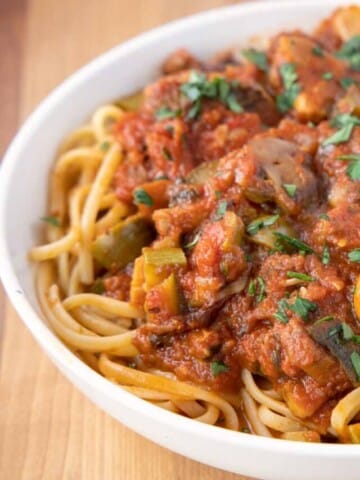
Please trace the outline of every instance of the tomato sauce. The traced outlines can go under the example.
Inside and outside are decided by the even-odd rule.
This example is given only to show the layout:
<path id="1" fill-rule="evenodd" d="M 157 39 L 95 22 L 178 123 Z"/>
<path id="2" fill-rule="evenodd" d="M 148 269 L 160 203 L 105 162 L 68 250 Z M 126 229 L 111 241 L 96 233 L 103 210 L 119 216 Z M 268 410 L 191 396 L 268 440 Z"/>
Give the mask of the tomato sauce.
<path id="1" fill-rule="evenodd" d="M 351 56 L 340 54 L 346 42 L 336 29 L 335 14 L 320 25 L 312 36 L 299 32 L 281 33 L 271 40 L 267 51 L 238 58 L 228 53 L 205 64 L 183 49 L 166 60 L 162 77 L 145 89 L 142 105 L 137 112 L 126 112 L 114 129 L 127 158 L 115 174 L 114 188 L 118 198 L 133 208 L 134 191 L 143 190 L 155 199 L 142 210 L 152 220 L 156 233 L 154 249 L 174 248 L 183 251 L 184 259 L 149 269 L 145 255 L 145 276 L 139 280 L 145 300 L 146 322 L 140 328 L 134 341 L 145 365 L 173 372 L 179 378 L 222 393 L 239 391 L 241 369 L 245 368 L 268 381 L 280 393 L 296 416 L 315 422 L 321 432 L 326 432 L 332 405 L 359 381 L 357 367 L 346 361 L 344 325 L 350 326 L 354 335 L 360 334 L 359 319 L 353 305 L 354 286 L 360 271 L 360 76 Z M 106 282 L 107 291 L 122 299 L 127 297 L 117 280 Z M 338 336 L 337 346 L 327 344 L 327 336 Z M 155 188 L 159 179 L 168 180 L 161 188 Z M 152 194 L 149 185 L 153 183 L 157 194 Z M 320 342 L 320 328 L 326 333 Z"/>

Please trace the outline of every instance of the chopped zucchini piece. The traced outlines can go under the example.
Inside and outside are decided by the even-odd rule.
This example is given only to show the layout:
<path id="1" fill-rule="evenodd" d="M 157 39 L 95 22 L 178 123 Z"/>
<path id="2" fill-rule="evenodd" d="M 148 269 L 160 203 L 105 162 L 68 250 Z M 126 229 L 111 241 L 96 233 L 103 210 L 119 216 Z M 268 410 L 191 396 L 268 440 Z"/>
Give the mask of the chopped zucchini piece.
<path id="1" fill-rule="evenodd" d="M 187 261 L 184 253 L 181 248 L 173 247 L 164 247 L 159 249 L 151 248 L 144 248 L 143 253 L 145 261 L 145 264 L 150 264 L 155 266 L 170 265 L 176 264 L 179 265 L 186 265 Z"/>
<path id="2" fill-rule="evenodd" d="M 155 236 L 154 228 L 151 221 L 145 218 L 138 216 L 134 216 L 118 224 L 107 233 L 99 236 L 92 244 L 92 254 L 99 264 L 108 269 L 114 268 L 115 269 L 123 268 L 129 263 L 135 260 L 141 253 L 142 248 L 152 242 Z"/>
<path id="3" fill-rule="evenodd" d="M 172 314 L 176 315 L 180 313 L 180 302 L 179 291 L 177 281 L 173 272 L 169 277 L 164 280 L 160 286 L 162 288 L 164 295 L 164 302 L 168 309 Z"/>

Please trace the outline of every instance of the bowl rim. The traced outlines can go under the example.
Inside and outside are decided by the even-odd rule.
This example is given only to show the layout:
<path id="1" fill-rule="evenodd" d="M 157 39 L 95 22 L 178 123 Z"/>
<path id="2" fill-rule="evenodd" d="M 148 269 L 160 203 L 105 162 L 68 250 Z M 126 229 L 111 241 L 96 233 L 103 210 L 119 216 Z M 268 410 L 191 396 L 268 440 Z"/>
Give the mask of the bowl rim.
<path id="1" fill-rule="evenodd" d="M 353 459 L 359 455 L 359 446 L 344 444 L 294 442 L 231 431 L 211 425 L 204 424 L 159 408 L 152 404 L 133 395 L 107 380 L 89 367 L 69 350 L 43 321 L 23 293 L 12 262 L 6 237 L 6 213 L 7 197 L 11 187 L 11 181 L 19 163 L 18 158 L 23 146 L 31 141 L 32 131 L 61 101 L 73 88 L 87 81 L 89 75 L 118 60 L 123 56 L 127 56 L 143 45 L 170 34 L 175 29 L 179 31 L 203 22 L 213 24 L 219 17 L 228 18 L 236 11 L 255 13 L 269 12 L 273 15 L 284 7 L 299 7 L 299 0 L 264 0 L 216 8 L 175 20 L 136 36 L 112 48 L 85 65 L 67 78 L 46 97 L 27 118 L 6 151 L 0 170 L 0 276 L 6 292 L 17 313 L 40 345 L 46 351 L 49 344 L 53 346 L 52 355 L 65 370 L 70 370 L 75 377 L 80 377 L 87 386 L 93 388 L 106 397 L 124 404 L 126 408 L 139 412 L 151 419 L 167 427 L 210 440 L 215 439 L 226 444 L 231 444 L 239 448 L 244 447 L 282 454 L 294 454 L 309 457 L 328 458 L 330 455 L 340 459 Z M 302 0 L 301 8 L 315 8 L 323 5 L 336 7 L 349 3 L 349 0 Z M 359 2 L 352 0 L 352 4 Z"/>

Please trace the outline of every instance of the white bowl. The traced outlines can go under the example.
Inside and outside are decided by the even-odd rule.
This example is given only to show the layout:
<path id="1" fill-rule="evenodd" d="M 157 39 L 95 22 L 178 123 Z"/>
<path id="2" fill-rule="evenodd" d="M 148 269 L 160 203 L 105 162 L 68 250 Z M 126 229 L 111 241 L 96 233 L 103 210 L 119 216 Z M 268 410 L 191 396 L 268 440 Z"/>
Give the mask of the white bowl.
<path id="1" fill-rule="evenodd" d="M 339 4 L 348 4 L 347 0 L 300 0 L 289 2 L 285 1 L 243 4 L 211 11 L 178 21 L 139 36 L 109 51 L 72 76 L 51 94 L 29 118 L 16 137 L 5 156 L 0 175 L 0 272 L 6 290 L 18 313 L 41 346 L 57 366 L 86 396 L 111 415 L 138 433 L 169 449 L 209 465 L 233 472 L 270 480 L 337 480 L 341 478 L 356 480 L 360 478 L 360 447 L 353 445 L 319 444 L 300 443 L 259 437 L 230 431 L 196 422 L 163 410 L 135 397 L 103 378 L 84 364 L 68 350 L 47 326 L 37 304 L 34 290 L 33 273 L 27 258 L 27 252 L 37 239 L 36 225 L 46 210 L 48 175 L 57 145 L 66 134 L 85 120 L 98 105 L 134 91 L 155 78 L 159 72 L 159 66 L 166 55 L 179 47 L 187 47 L 197 55 L 204 58 L 231 45 L 243 44 L 253 35 L 270 35 L 282 30 L 298 27 L 309 30 Z"/>

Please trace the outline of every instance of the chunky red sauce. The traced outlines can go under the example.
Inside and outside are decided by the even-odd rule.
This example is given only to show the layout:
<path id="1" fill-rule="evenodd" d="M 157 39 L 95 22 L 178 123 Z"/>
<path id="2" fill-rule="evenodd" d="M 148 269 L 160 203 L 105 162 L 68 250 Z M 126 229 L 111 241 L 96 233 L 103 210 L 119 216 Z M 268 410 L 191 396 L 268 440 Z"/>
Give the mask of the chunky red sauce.
<path id="1" fill-rule="evenodd" d="M 156 234 L 151 249 L 181 248 L 186 260 L 162 262 L 144 273 L 140 259 L 104 281 L 108 294 L 145 306 L 146 322 L 138 331 L 135 341 L 145 365 L 173 372 L 180 378 L 222 392 L 239 390 L 241 369 L 245 367 L 268 380 L 283 397 L 294 414 L 302 418 L 310 418 L 325 432 L 333 403 L 359 382 L 359 371 L 353 353 L 359 356 L 357 343 L 344 338 L 344 325 L 350 326 L 354 334 L 360 334 L 360 324 L 353 305 L 354 288 L 360 269 L 360 65 L 355 58 L 360 55 L 360 37 L 343 38 L 336 13 L 320 25 L 312 36 L 299 32 L 282 33 L 273 38 L 266 52 L 243 56 L 227 53 L 205 64 L 184 50 L 175 53 L 164 64 L 164 76 L 146 88 L 140 110 L 126 113 L 114 129 L 127 157 L 113 179 L 117 197 L 135 209 L 134 198 L 142 215 L 153 221 Z"/>

